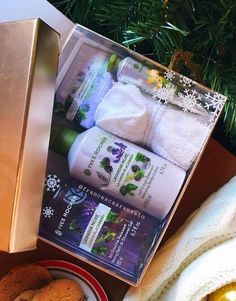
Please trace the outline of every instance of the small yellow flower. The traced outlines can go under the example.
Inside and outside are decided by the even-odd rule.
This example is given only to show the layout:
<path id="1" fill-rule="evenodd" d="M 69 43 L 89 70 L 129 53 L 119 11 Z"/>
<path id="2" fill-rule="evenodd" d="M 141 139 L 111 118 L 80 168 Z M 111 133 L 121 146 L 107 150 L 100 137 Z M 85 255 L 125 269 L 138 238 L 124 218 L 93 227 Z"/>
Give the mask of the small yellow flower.
<path id="1" fill-rule="evenodd" d="M 147 71 L 149 77 L 147 79 L 147 83 L 151 84 L 152 83 L 156 83 L 157 90 L 158 88 L 159 90 L 162 86 L 164 78 L 163 77 L 159 75 L 158 71 L 154 69 L 151 69 Z"/>

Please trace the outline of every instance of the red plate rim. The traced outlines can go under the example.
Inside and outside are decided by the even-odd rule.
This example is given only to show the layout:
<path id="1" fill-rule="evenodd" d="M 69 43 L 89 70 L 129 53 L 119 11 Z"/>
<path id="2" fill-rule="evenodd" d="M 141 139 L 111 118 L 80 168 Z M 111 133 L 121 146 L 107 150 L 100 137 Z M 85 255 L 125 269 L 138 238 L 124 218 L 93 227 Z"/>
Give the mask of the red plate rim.
<path id="1" fill-rule="evenodd" d="M 58 267 L 66 269 L 74 272 L 80 275 L 85 278 L 88 282 L 90 282 L 98 294 L 98 295 L 101 299 L 101 301 L 109 301 L 107 296 L 104 290 L 100 284 L 96 279 L 95 277 L 94 277 L 88 272 L 75 264 L 66 261 L 60 260 L 42 260 L 44 261 L 39 261 L 38 264 L 45 267 Z"/>

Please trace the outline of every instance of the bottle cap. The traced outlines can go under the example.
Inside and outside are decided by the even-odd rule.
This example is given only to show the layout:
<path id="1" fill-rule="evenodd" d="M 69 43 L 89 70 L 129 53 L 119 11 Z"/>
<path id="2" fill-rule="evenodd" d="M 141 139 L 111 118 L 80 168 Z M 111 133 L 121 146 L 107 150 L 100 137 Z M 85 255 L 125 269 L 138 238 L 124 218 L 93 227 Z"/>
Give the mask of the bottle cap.
<path id="1" fill-rule="evenodd" d="M 236 301 L 236 283 L 233 283 L 226 285 L 222 287 L 216 291 L 209 295 L 207 301 Z"/>
<path id="2" fill-rule="evenodd" d="M 73 143 L 79 134 L 79 133 L 64 126 L 60 125 L 54 125 L 53 127 L 52 125 L 50 140 L 49 148 L 59 154 L 64 155 L 62 156 L 67 156 L 68 153 Z"/>
<path id="3" fill-rule="evenodd" d="M 107 69 L 108 72 L 112 72 L 116 71 L 118 65 L 120 61 L 120 59 L 116 54 L 112 54 L 108 62 Z"/>

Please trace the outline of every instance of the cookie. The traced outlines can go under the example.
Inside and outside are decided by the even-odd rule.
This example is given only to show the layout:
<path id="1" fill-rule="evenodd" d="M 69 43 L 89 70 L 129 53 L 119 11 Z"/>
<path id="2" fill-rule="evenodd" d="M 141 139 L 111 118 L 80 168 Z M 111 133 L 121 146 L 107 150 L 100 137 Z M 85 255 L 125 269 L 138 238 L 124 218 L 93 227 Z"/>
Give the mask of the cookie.
<path id="1" fill-rule="evenodd" d="M 13 300 L 15 301 L 32 301 L 34 296 L 35 296 L 38 291 L 39 290 L 28 290 L 26 291 L 21 293 L 18 297 Z"/>
<path id="2" fill-rule="evenodd" d="M 53 280 L 52 276 L 46 268 L 36 265 L 23 265 L 15 267 L 0 280 L 0 301 L 13 301 L 18 295 L 27 290 L 33 290 L 38 289 L 46 285 Z"/>
<path id="3" fill-rule="evenodd" d="M 35 296 L 34 297 L 32 301 L 43 301 L 47 300 L 54 301 L 74 301 L 83 300 L 84 294 L 80 286 L 74 281 L 67 279 L 59 279 L 50 283 L 46 286 L 39 290 Z"/>

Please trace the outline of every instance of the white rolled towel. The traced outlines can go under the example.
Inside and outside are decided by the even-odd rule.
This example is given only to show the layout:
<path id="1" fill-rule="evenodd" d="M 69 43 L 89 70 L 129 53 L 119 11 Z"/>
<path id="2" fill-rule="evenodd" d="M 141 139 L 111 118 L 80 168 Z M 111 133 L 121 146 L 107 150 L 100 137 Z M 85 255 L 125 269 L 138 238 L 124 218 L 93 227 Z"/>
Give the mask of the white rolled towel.
<path id="1" fill-rule="evenodd" d="M 235 258 L 236 242 L 236 176 L 224 186 L 220 190 L 213 194 L 205 201 L 201 207 L 192 214 L 181 228 L 167 242 L 156 254 L 141 283 L 137 288 L 131 287 L 122 301 L 203 301 L 208 294 L 229 283 L 236 281 L 236 262 Z"/>
<path id="2" fill-rule="evenodd" d="M 209 133 L 208 127 L 199 122 L 198 115 L 185 112 L 171 105 L 163 105 L 158 103 L 151 98 L 142 94 L 136 86 L 120 83 L 116 83 L 103 98 L 97 108 L 95 115 L 95 120 L 96 124 L 105 130 L 132 142 L 149 147 L 157 154 L 186 170 L 188 170 L 194 162 L 205 140 Z"/>

